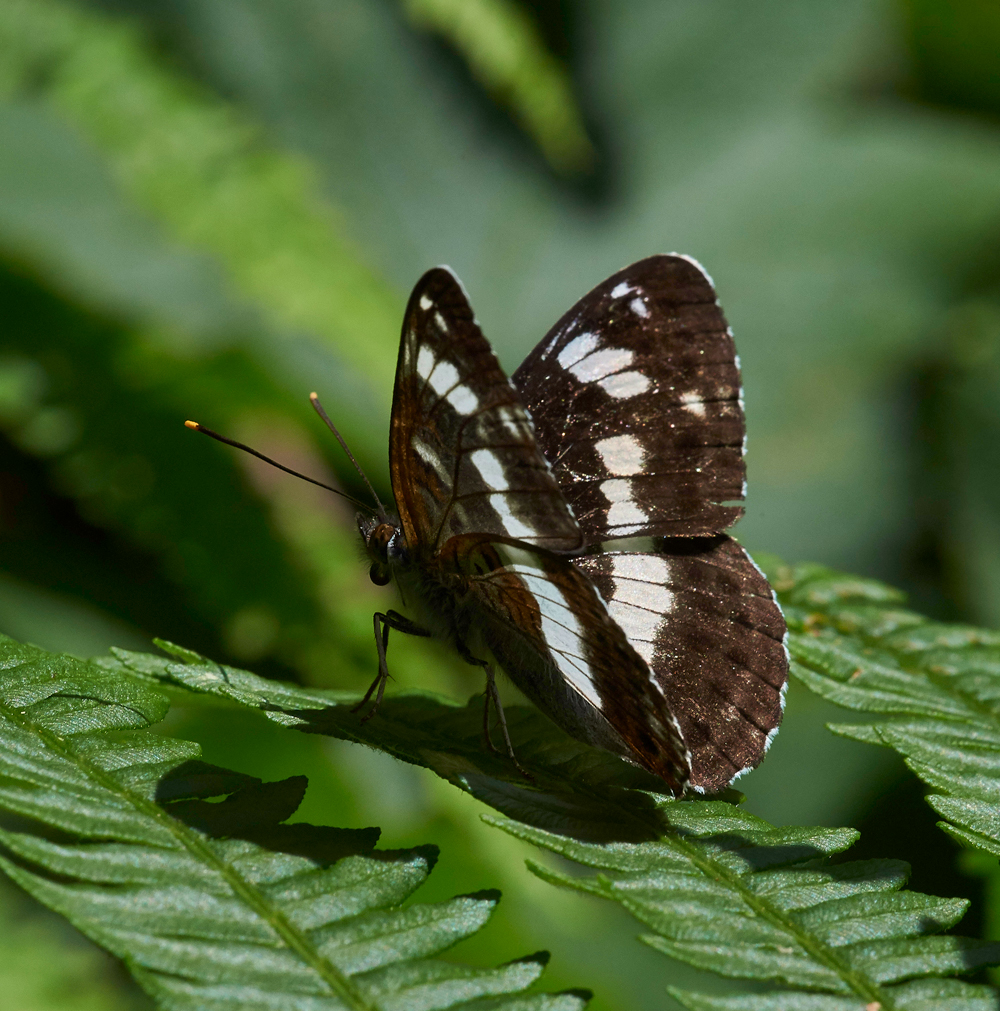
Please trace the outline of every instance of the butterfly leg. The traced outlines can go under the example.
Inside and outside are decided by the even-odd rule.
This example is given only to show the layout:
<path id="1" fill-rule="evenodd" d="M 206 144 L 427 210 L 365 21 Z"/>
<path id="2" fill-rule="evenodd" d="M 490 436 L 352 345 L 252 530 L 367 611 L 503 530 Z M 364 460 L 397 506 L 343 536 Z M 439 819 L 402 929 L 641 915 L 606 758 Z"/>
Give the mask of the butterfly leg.
<path id="1" fill-rule="evenodd" d="M 510 737 L 503 707 L 500 699 L 492 664 L 473 656 L 466 645 L 460 640 L 456 640 L 456 645 L 461 658 L 471 665 L 482 667 L 486 676 L 486 684 L 483 726 L 484 741 L 489 750 L 495 754 L 501 754 L 491 740 L 489 720 L 491 702 L 496 711 L 506 746 L 507 754 L 517 771 L 528 780 L 534 782 L 534 778 L 521 766 L 516 757 Z"/>
<path id="2" fill-rule="evenodd" d="M 516 757 L 510 737 L 504 711 L 496 684 L 495 676 L 492 665 L 484 664 L 487 680 L 484 719 L 484 731 L 487 743 L 491 751 L 498 753 L 492 742 L 489 732 L 489 708 L 491 700 L 496 711 L 506 746 L 508 756 L 516 769 L 522 776 L 534 783 L 534 777 L 521 766 Z"/>
<path id="3" fill-rule="evenodd" d="M 357 712 L 366 705 L 377 690 L 375 701 L 370 711 L 360 721 L 365 723 L 377 713 L 383 697 L 386 683 L 389 677 L 386 655 L 390 628 L 394 628 L 406 634 L 422 636 L 430 636 L 431 632 L 416 624 L 393 610 L 386 613 L 376 612 L 373 617 L 375 637 L 379 660 L 379 668 L 377 676 L 369 687 L 364 697 L 350 712 Z"/>
<path id="4" fill-rule="evenodd" d="M 490 712 L 494 694 L 491 690 L 490 683 L 493 677 L 492 670 L 488 667 L 484 667 L 487 678 L 487 685 L 485 693 L 483 712 L 483 739 L 489 751 L 497 755 L 502 754 L 499 750 L 493 743 L 490 730 Z"/>
<path id="5" fill-rule="evenodd" d="M 455 644 L 460 657 L 468 664 L 480 667 L 485 671 L 487 679 L 483 720 L 483 735 L 486 746 L 493 754 L 501 754 L 493 743 L 490 734 L 489 724 L 490 706 L 496 695 L 495 681 L 491 666 L 488 661 L 482 660 L 474 656 L 463 641 L 459 637 Z"/>

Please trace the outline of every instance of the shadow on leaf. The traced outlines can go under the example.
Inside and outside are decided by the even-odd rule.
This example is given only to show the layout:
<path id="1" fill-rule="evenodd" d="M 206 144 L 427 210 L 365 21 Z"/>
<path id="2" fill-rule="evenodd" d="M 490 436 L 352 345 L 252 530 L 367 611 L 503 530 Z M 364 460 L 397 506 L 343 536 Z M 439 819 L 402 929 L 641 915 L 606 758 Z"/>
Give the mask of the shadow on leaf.
<path id="1" fill-rule="evenodd" d="M 380 828 L 343 829 L 300 823 L 292 825 L 281 824 L 294 814 L 304 797 L 308 781 L 304 775 L 270 783 L 194 759 L 181 764 L 162 777 L 157 784 L 155 799 L 171 816 L 212 838 L 239 838 L 268 849 L 304 857 L 321 864 L 331 863 L 350 855 L 376 856 L 373 851 L 380 835 Z M 435 849 L 429 863 L 437 861 Z"/>

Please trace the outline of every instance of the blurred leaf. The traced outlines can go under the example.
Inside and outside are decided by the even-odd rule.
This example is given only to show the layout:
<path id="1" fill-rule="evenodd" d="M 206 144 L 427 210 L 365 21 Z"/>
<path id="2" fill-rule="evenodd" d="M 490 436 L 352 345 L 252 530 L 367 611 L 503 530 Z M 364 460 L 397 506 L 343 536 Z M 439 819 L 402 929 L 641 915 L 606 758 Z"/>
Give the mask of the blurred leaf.
<path id="1" fill-rule="evenodd" d="M 0 14 L 6 104 L 0 111 L 0 240 L 14 255 L 50 269 L 58 289 L 75 289 L 106 312 L 128 315 L 136 330 L 79 317 L 19 280 L 6 287 L 14 348 L 25 352 L 8 366 L 6 431 L 23 451 L 51 462 L 54 484 L 75 499 L 86 519 L 159 556 L 161 569 L 192 599 L 203 625 L 223 626 L 223 639 L 235 658 L 273 657 L 315 677 L 353 677 L 346 655 L 371 622 L 356 591 L 364 575 L 356 565 L 353 530 L 336 521 L 317 522 L 317 514 L 269 517 L 240 484 L 237 467 L 214 449 L 164 435 L 192 414 L 231 432 L 251 417 L 274 430 L 274 416 L 288 411 L 290 389 L 310 422 L 304 396 L 314 385 L 323 391 L 355 450 L 378 482 L 386 453 L 372 420 L 382 415 L 365 379 L 331 351 L 337 341 L 388 387 L 397 326 L 395 302 L 342 236 L 299 160 L 271 152 L 235 111 L 160 66 L 132 29 L 67 3 L 6 4 Z M 220 257 L 222 267 L 167 240 L 130 206 L 129 198 L 164 222 L 172 239 Z M 267 306 L 268 326 L 231 290 L 222 273 Z M 38 309 L 55 325 L 41 349 L 37 345 Z M 37 371 L 47 389 L 40 394 L 17 369 Z M 371 354 L 378 332 L 384 334 L 389 353 Z M 288 329 L 308 324 L 320 340 Z M 191 488 L 198 486 L 198 508 L 191 509 Z M 184 536 L 172 527 L 186 513 Z M 294 541 L 289 553 L 275 533 Z"/>
<path id="2" fill-rule="evenodd" d="M 65 1011 L 146 1011 L 154 1005 L 137 986 L 123 986 L 130 982 L 116 961 L 84 938 L 64 920 L 33 901 L 4 877 L 0 882 L 0 933 L 4 955 L 0 962 L 0 990 L 6 1003 L 19 1011 L 51 1011 L 55 1007 Z"/>
<path id="3" fill-rule="evenodd" d="M 182 588 L 188 609 L 197 609 L 203 624 L 218 628 L 243 608 L 267 606 L 283 630 L 273 652 L 289 664 L 302 652 L 304 640 L 315 640 L 322 620 L 306 574 L 296 566 L 262 503 L 249 494 L 233 457 L 182 428 L 185 405 L 214 400 L 221 411 L 232 383 L 244 405 L 267 411 L 278 399 L 266 376 L 241 354 L 232 352 L 205 360 L 194 374 L 154 353 L 143 354 L 131 332 L 62 304 L 26 280 L 0 273 L 0 299 L 5 306 L 5 347 L 18 369 L 30 366 L 45 390 L 2 426 L 15 442 L 25 446 L 24 434 L 41 414 L 57 411 L 74 418 L 75 439 L 46 456 L 54 484 L 70 497 L 91 524 L 115 531 L 148 556 L 157 557 L 166 577 Z M 18 564 L 23 576 L 46 579 L 48 566 L 64 571 L 66 557 L 46 558 L 23 526 L 4 542 L 5 564 Z M 51 577 L 72 580 L 72 574 L 60 570 Z M 41 329 L 47 336 L 42 344 L 36 338 Z"/>
<path id="4" fill-rule="evenodd" d="M 520 996 L 539 976 L 548 956 L 541 954 L 491 970 L 475 969 L 433 958 L 484 925 L 500 896 L 495 892 L 464 896 L 433 905 L 401 905 L 428 875 L 437 855 L 433 847 L 373 853 L 378 829 L 350 830 L 280 824 L 296 810 L 305 790 L 304 776 L 269 784 L 201 762 L 197 745 L 160 736 L 146 729 L 164 717 L 168 704 L 160 692 L 87 663 L 5 640 L 1 643 L 3 678 L 0 682 L 0 801 L 9 818 L 0 832 L 0 865 L 14 881 L 125 961 L 142 986 L 165 1007 L 262 1008 L 290 1004 L 313 1008 L 443 1008 L 491 997 L 488 1007 L 570 1011 L 586 1002 L 578 994 Z"/>
<path id="5" fill-rule="evenodd" d="M 384 379 L 392 364 L 399 308 L 395 298 L 364 265 L 358 250 L 341 235 L 335 216 L 318 194 L 308 167 L 299 160 L 267 148 L 254 128 L 234 110 L 163 69 L 132 29 L 58 0 L 10 0 L 0 11 L 0 43 L 7 67 L 3 87 L 9 97 L 37 92 L 40 81 L 47 101 L 89 138 L 108 160 L 120 184 L 141 204 L 149 208 L 184 242 L 218 256 L 236 285 L 265 305 L 282 327 L 305 328 L 327 337 L 364 374 Z M 358 346 L 357 337 L 363 333 L 391 353 L 388 363 Z"/>
<path id="6" fill-rule="evenodd" d="M 83 657 L 103 652 L 108 641 L 128 642 L 135 648 L 144 648 L 147 640 L 134 629 L 100 611 L 73 598 L 44 592 L 36 587 L 0 574 L 0 627 L 13 637 L 40 645 L 55 652 L 67 652 Z"/>
<path id="7" fill-rule="evenodd" d="M 386 453 L 376 425 L 387 406 L 400 307 L 337 234 L 331 211 L 302 177 L 300 159 L 273 156 L 236 112 L 158 65 L 132 29 L 64 2 L 17 3 L 0 8 L 0 61 L 6 71 L 0 113 L 0 243 L 8 259 L 45 276 L 45 283 L 115 321 L 128 320 L 134 330 L 128 366 L 195 372 L 204 360 L 239 347 L 267 377 L 274 405 L 303 405 L 310 389 L 320 390 L 374 480 L 381 481 Z M 223 408 L 232 419 L 242 401 L 238 375 L 208 391 L 192 375 L 187 404 L 176 405 L 181 418 L 201 404 L 202 417 L 224 428 Z M 302 331 L 296 312 L 309 317 L 311 332 Z M 260 291 L 271 284 L 277 309 Z M 355 353 L 364 370 L 359 373 L 348 361 Z M 387 353 L 368 354 L 381 340 Z"/>
<path id="8" fill-rule="evenodd" d="M 938 824 L 960 842 L 1000 856 L 1000 673 L 1000 633 L 932 621 L 902 607 L 904 595 L 876 581 L 847 576 L 819 566 L 785 567 L 773 562 L 767 567 L 788 619 L 793 674 L 810 689 L 836 704 L 882 717 L 875 723 L 857 725 L 831 724 L 833 731 L 862 741 L 892 747 L 903 756 L 908 766 L 934 790 L 926 800 L 946 820 Z"/>
<path id="9" fill-rule="evenodd" d="M 1000 9 L 990 0 L 951 0 L 947 4 L 934 0 L 903 0 L 902 6 L 908 29 L 910 49 L 920 90 L 924 97 L 1000 116 Z"/>
<path id="10" fill-rule="evenodd" d="M 996 478 L 1000 468 L 1000 305 L 995 290 L 981 291 L 955 305 L 941 325 L 941 348 L 925 368 L 924 423 L 920 434 L 927 458 L 920 496 L 928 537 L 939 554 L 945 592 L 962 614 L 977 623 L 996 628 L 1000 620 L 1000 490 Z"/>
<path id="11" fill-rule="evenodd" d="M 591 168 L 595 155 L 574 98 L 571 81 L 566 70 L 548 49 L 529 12 L 516 0 L 403 0 L 404 9 L 414 25 L 436 33 L 453 44 L 465 59 L 477 80 L 509 106 L 538 145 L 553 168 L 565 174 L 577 174 Z"/>

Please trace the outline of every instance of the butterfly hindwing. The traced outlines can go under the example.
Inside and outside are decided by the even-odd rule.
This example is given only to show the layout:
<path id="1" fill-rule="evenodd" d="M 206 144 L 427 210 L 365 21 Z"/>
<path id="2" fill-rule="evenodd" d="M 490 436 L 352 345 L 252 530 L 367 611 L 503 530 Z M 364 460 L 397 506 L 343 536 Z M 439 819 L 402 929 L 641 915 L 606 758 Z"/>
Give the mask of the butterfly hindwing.
<path id="1" fill-rule="evenodd" d="M 514 373 L 513 379 L 536 423 L 539 443 L 589 544 L 627 536 L 704 536 L 726 529 L 741 516 L 745 473 L 743 454 L 745 428 L 739 370 L 732 337 L 708 275 L 690 258 L 664 254 L 639 261 L 600 284 L 568 311 Z"/>
<path id="2" fill-rule="evenodd" d="M 465 606 L 469 609 L 465 622 L 513 681 L 547 715 L 576 738 L 618 753 L 663 778 L 677 795 L 682 791 L 688 779 L 689 759 L 681 731 L 648 667 L 613 619 L 590 579 L 567 559 L 509 544 L 487 543 L 473 537 L 457 538 L 445 545 L 442 555 L 469 579 Z"/>
<path id="3" fill-rule="evenodd" d="M 519 395 L 501 369 L 474 316 L 460 283 L 448 269 L 436 268 L 427 272 L 416 285 L 406 310 L 394 390 L 390 437 L 390 469 L 406 542 L 432 553 L 450 537 L 470 532 L 514 538 L 552 550 L 571 551 L 581 546 L 580 531 L 562 496 L 547 461 L 536 444 L 533 423 Z"/>
<path id="4" fill-rule="evenodd" d="M 760 762 L 780 722 L 788 670 L 784 619 L 766 580 L 737 542 L 725 535 L 712 538 L 670 539 L 660 543 L 658 552 L 604 552 L 575 559 L 575 564 L 590 577 L 607 603 L 610 615 L 649 665 L 679 723 L 691 755 L 691 786 L 705 792 L 715 792 Z"/>

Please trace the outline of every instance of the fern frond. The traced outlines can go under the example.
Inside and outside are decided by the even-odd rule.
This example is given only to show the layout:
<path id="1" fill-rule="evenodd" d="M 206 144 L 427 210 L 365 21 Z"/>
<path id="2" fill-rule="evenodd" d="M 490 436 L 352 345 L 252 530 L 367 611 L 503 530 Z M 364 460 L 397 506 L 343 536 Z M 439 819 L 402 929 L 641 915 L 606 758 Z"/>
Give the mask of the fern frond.
<path id="1" fill-rule="evenodd" d="M 313 168 L 301 158 L 267 147 L 258 128 L 236 109 L 163 66 L 151 44 L 129 23 L 63 0 L 7 0 L 0 8 L 0 94 L 39 98 L 97 147 L 127 195 L 154 214 L 180 242 L 218 258 L 236 287 L 258 304 L 278 333 L 311 332 L 329 340 L 360 377 L 382 384 L 391 380 L 400 308 L 397 296 L 365 263 L 336 213 L 322 196 Z"/>
<path id="2" fill-rule="evenodd" d="M 772 980 L 797 989 L 725 999 L 672 990 L 675 997 L 690 1008 L 777 1009 L 898 1009 L 996 1008 L 997 994 L 992 988 L 926 978 L 965 972 L 1000 958 L 1000 944 L 941 934 L 963 916 L 967 900 L 943 899 L 903 890 L 909 867 L 899 861 L 875 860 L 831 864 L 826 857 L 844 850 L 858 837 L 852 829 L 779 829 L 729 804 L 717 802 L 674 802 L 661 805 L 662 835 L 656 842 L 594 845 L 490 816 L 487 820 L 515 836 L 599 872 L 579 878 L 529 861 L 530 870 L 552 884 L 615 901 L 652 929 L 641 939 L 656 949 L 696 967 L 733 977 Z"/>
<path id="3" fill-rule="evenodd" d="M 761 995 L 734 997 L 716 997 L 688 992 L 672 987 L 668 990 L 677 1000 L 692 1011 L 888 1011 L 893 1008 L 899 1011 L 996 1011 L 998 1004 L 997 992 L 988 986 L 971 984 L 951 979 L 929 979 L 906 982 L 892 988 L 892 1005 L 882 1005 L 878 1002 L 867 1002 L 862 998 L 785 992 Z"/>
<path id="4" fill-rule="evenodd" d="M 548 49 L 529 11 L 517 0 L 404 0 L 403 7 L 415 25 L 435 32 L 453 44 L 482 85 L 507 104 L 556 171 L 574 175 L 591 168 L 595 155 L 574 96 L 572 82 L 566 69 Z"/>
<path id="5" fill-rule="evenodd" d="M 303 776 L 271 784 L 203 763 L 196 744 L 162 737 L 149 730 L 169 709 L 165 696 L 145 683 L 79 660 L 2 639 L 0 649 L 0 866 L 18 884 L 124 961 L 139 981 L 165 1008 L 351 1010 L 486 1008 L 514 1011 L 578 1011 L 586 999 L 579 994 L 525 994 L 545 966 L 544 952 L 492 970 L 439 961 L 435 956 L 484 926 L 498 900 L 498 892 L 484 892 L 439 903 L 403 905 L 428 875 L 437 857 L 434 847 L 388 852 L 374 851 L 378 829 L 345 830 L 282 822 L 295 811 L 306 789 Z"/>
<path id="6" fill-rule="evenodd" d="M 665 954 L 730 977 L 776 980 L 796 989 L 718 1006 L 794 1008 L 940 1008 L 962 1006 L 957 1000 L 998 1002 L 992 989 L 933 979 L 1000 962 L 1000 944 L 940 934 L 959 921 L 968 902 L 903 891 L 909 867 L 889 860 L 833 864 L 827 858 L 846 850 L 858 836 L 850 829 L 776 828 L 724 801 L 677 802 L 659 792 L 660 782 L 608 755 L 572 741 L 536 711 L 510 706 L 508 720 L 519 759 L 535 780 L 530 787 L 506 760 L 490 754 L 481 744 L 481 698 L 461 707 L 426 695 L 408 694 L 386 698 L 378 718 L 363 724 L 349 709 L 356 697 L 277 684 L 160 643 L 184 663 L 119 650 L 106 663 L 165 686 L 182 687 L 257 708 L 279 723 L 364 743 L 429 768 L 509 817 L 488 821 L 514 835 L 600 872 L 594 877 L 576 877 L 531 864 L 532 870 L 549 882 L 618 902 L 653 930 L 642 939 Z M 710 1007 L 708 996 L 677 994 L 692 1007 Z"/>
<path id="7" fill-rule="evenodd" d="M 904 595 L 875 581 L 849 577 L 818 566 L 771 566 L 771 573 L 789 624 L 793 674 L 812 691 L 841 706 L 883 717 L 873 724 L 829 726 L 837 734 L 896 749 L 910 768 L 934 790 L 926 799 L 944 819 L 939 826 L 963 844 L 1000 854 L 1000 633 L 966 626 L 934 622 L 903 607 Z"/>
<path id="8" fill-rule="evenodd" d="M 571 739 L 533 707 L 505 706 L 507 724 L 520 764 L 533 776 L 531 786 L 507 758 L 484 748 L 482 732 L 483 696 L 474 696 L 465 706 L 427 692 L 408 692 L 383 698 L 377 718 L 364 722 L 353 710 L 359 698 L 356 694 L 284 684 L 208 660 L 172 644 L 157 642 L 177 659 L 113 649 L 113 657 L 97 661 L 107 668 L 140 677 L 166 688 L 183 689 L 257 709 L 271 721 L 308 733 L 319 733 L 375 748 L 406 762 L 425 767 L 494 808 L 530 824 L 589 839 L 651 839 L 657 834 L 650 822 L 656 792 L 666 788 L 661 780 L 608 754 Z"/>

